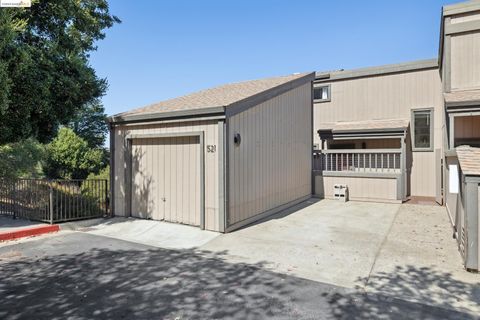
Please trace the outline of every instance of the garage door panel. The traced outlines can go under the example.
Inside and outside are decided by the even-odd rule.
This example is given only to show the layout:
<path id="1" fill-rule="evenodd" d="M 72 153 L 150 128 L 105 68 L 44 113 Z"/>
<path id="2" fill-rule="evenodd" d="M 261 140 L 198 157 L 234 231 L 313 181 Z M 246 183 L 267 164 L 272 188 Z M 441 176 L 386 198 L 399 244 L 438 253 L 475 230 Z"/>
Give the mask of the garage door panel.
<path id="1" fill-rule="evenodd" d="M 166 203 L 170 205 L 170 216 L 169 221 L 195 225 L 200 225 L 200 204 L 196 196 L 196 190 L 200 191 L 199 185 L 201 176 L 194 174 L 195 163 L 200 161 L 196 154 L 199 154 L 199 137 L 175 137 L 170 152 L 171 157 L 170 168 L 166 167 L 166 170 L 170 172 L 170 178 L 173 185 L 170 189 L 166 189 Z"/>
<path id="2" fill-rule="evenodd" d="M 132 215 L 143 218 L 149 218 L 193 225 L 200 226 L 200 191 L 200 142 L 199 137 L 180 137 L 136 139 L 132 144 Z"/>
<path id="3" fill-rule="evenodd" d="M 157 210 L 157 204 L 155 194 L 158 188 L 152 166 L 153 160 L 151 156 L 151 147 L 148 139 L 139 139 L 132 143 L 132 216 L 143 218 L 152 218 L 153 213 Z"/>
<path id="4" fill-rule="evenodd" d="M 200 203 L 196 201 L 195 192 L 195 186 L 199 184 L 200 177 L 193 175 L 193 167 L 195 162 L 200 161 L 194 155 L 199 152 L 199 141 L 198 137 L 183 137 L 178 139 L 177 137 L 175 154 L 177 161 L 176 170 L 171 174 L 174 174 L 177 182 L 177 192 L 176 197 L 175 210 L 172 214 L 172 218 L 176 222 L 184 223 L 194 225 L 199 225 L 200 218 L 195 216 L 195 208 L 199 208 Z"/>
<path id="5" fill-rule="evenodd" d="M 165 181 L 164 177 L 165 163 L 164 155 L 165 151 L 165 145 L 158 139 L 150 139 L 149 147 L 148 151 L 150 155 L 149 160 L 151 161 L 152 173 L 153 180 L 152 183 L 152 219 L 157 220 L 164 220 L 165 204 L 163 200 L 164 197 Z"/>
<path id="6" fill-rule="evenodd" d="M 165 177 L 165 198 L 171 198 L 171 194 L 170 190 L 175 187 L 175 181 L 172 177 L 171 169 L 173 165 L 174 160 L 172 154 L 172 139 L 166 139 L 165 144 L 165 171 L 164 169 Z M 164 219 L 171 222 L 172 201 L 165 201 Z"/>

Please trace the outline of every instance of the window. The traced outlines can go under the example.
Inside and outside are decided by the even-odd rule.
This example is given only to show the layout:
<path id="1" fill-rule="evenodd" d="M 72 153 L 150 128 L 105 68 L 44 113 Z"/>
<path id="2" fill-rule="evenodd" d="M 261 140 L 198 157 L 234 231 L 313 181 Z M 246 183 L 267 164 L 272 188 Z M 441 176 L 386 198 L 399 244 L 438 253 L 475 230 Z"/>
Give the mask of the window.
<path id="1" fill-rule="evenodd" d="M 424 109 L 420 110 L 413 110 L 412 114 L 413 134 L 413 151 L 429 151 L 433 150 L 433 109 Z"/>
<path id="2" fill-rule="evenodd" d="M 327 86 L 322 86 L 314 87 L 314 101 L 317 102 L 325 102 L 330 101 L 330 85 L 325 85 Z"/>

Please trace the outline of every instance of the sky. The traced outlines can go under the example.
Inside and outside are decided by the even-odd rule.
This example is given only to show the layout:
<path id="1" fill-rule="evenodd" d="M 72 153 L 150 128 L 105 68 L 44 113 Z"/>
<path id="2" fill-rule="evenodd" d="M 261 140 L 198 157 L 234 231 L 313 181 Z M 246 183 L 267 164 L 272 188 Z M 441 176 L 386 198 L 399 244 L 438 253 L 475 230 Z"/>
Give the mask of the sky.
<path id="1" fill-rule="evenodd" d="M 225 83 L 304 72 L 356 68 L 434 58 L 438 55 L 441 6 L 459 1 L 445 0 L 349 0 L 143 0 L 139 1 L 109 0 L 110 12 L 122 19 L 121 23 L 106 31 L 106 38 L 98 43 L 98 50 L 92 53 L 90 62 L 100 77 L 108 79 L 109 87 L 103 101 L 107 115 L 114 114 Z"/>

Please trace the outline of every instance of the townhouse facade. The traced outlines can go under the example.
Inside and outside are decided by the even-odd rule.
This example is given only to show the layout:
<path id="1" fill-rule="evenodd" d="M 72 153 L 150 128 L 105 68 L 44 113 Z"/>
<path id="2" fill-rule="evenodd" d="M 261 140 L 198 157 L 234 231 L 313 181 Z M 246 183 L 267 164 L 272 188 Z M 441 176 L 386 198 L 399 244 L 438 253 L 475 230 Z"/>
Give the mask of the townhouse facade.
<path id="1" fill-rule="evenodd" d="M 439 43 L 439 55 L 435 59 L 345 71 L 317 72 L 313 87 L 314 95 L 314 169 L 313 174 L 314 192 L 318 197 L 335 198 L 333 185 L 347 185 L 351 200 L 393 202 L 417 201 L 433 201 L 446 206 L 459 247 L 467 269 L 478 270 L 480 253 L 478 242 L 480 231 L 479 217 L 480 187 L 480 53 L 480 1 L 471 1 L 443 7 Z"/>

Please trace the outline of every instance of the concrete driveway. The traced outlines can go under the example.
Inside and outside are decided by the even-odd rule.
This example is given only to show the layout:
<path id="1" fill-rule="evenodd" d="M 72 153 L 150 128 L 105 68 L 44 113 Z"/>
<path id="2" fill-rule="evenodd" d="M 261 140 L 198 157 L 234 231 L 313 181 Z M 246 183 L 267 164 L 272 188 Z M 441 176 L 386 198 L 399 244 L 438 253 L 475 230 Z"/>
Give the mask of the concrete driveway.
<path id="1" fill-rule="evenodd" d="M 250 289 L 235 293 L 240 301 L 250 294 L 255 294 L 255 280 L 263 283 L 258 287 L 259 295 L 268 300 L 270 294 L 281 300 L 283 306 L 291 304 L 285 318 L 315 318 L 328 315 L 338 318 L 357 318 L 345 316 L 350 312 L 365 315 L 358 318 L 403 318 L 404 312 L 409 312 L 407 318 L 443 318 L 467 318 L 480 313 L 480 275 L 468 273 L 463 270 L 455 240 L 451 238 L 451 228 L 444 208 L 437 206 L 384 204 L 352 202 L 344 203 L 326 200 L 319 201 L 312 199 L 270 218 L 238 231 L 223 235 L 201 231 L 196 228 L 152 221 L 129 219 L 112 219 L 81 229 L 85 237 L 97 237 L 93 247 L 110 243 L 109 250 L 118 247 L 145 249 L 142 245 L 157 247 L 163 258 L 170 262 L 169 254 L 176 256 L 180 253 L 185 262 L 171 260 L 172 266 L 162 264 L 155 266 L 132 265 L 132 272 L 138 268 L 146 268 L 153 271 L 180 267 L 180 274 L 210 273 L 205 269 L 194 266 L 204 259 L 227 265 L 219 272 L 226 272 L 233 277 L 233 282 L 227 281 L 231 286 Z M 255 267 L 255 277 L 248 279 L 248 285 L 236 276 L 250 266 Z M 288 288 L 293 295 L 277 295 L 283 288 L 281 284 L 287 278 Z M 296 317 L 297 308 L 309 311 Z M 130 241 L 120 243 L 106 237 Z M 208 281 L 200 276 L 199 280 L 205 286 Z M 117 263 L 116 258 L 112 262 L 101 260 L 110 265 Z M 311 303 L 318 304 L 318 315 Z M 268 278 L 268 285 L 261 280 L 264 276 Z M 303 298 L 301 305 L 292 302 Z M 67 245 L 72 246 L 75 240 L 69 240 Z M 226 281 L 215 277 L 214 282 Z M 263 312 L 259 318 L 269 317 Z M 462 316 L 450 314 L 459 311 Z M 42 252 L 41 245 L 35 252 Z M 85 242 L 88 250 L 89 238 Z M 306 291 L 297 286 L 304 286 Z"/>
<path id="2" fill-rule="evenodd" d="M 5 246 L 0 246 L 0 295 L 2 299 L 0 306 L 0 319 L 8 320 L 29 319 L 113 319 L 240 319 L 433 319 L 477 319 L 476 315 L 468 312 L 407 301 L 378 294 L 372 294 L 265 270 L 262 264 L 231 263 L 222 252 L 213 253 L 190 249 L 169 250 L 87 233 L 66 231 L 61 233 L 21 241 Z"/>
<path id="3" fill-rule="evenodd" d="M 212 240 L 200 248 L 211 251 L 226 251 L 231 260 L 252 263 L 262 262 L 272 270 L 290 274 L 317 281 L 325 282 L 347 287 L 354 287 L 359 277 L 368 276 L 376 256 L 392 224 L 400 205 L 352 202 L 344 203 L 336 201 L 311 199 L 282 213 L 270 219 L 257 224 Z"/>

